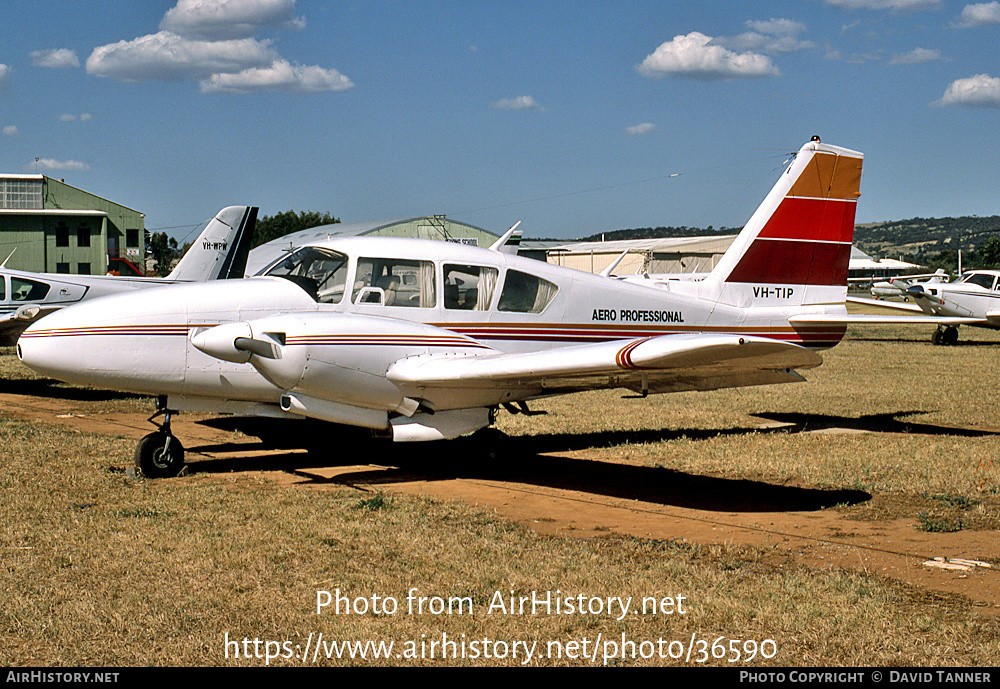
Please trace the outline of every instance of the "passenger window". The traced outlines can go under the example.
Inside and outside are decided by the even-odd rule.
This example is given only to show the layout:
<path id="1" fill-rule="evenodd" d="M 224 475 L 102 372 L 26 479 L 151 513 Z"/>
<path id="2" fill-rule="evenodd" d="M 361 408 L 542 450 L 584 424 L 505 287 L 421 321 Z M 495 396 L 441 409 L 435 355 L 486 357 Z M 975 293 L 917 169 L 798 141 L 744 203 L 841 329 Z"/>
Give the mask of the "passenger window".
<path id="1" fill-rule="evenodd" d="M 6 286 L 6 281 L 3 276 L 0 276 L 0 301 L 6 300 L 6 291 L 5 284 Z"/>
<path id="2" fill-rule="evenodd" d="M 321 303 L 340 303 L 344 297 L 349 257 L 336 251 L 314 247 L 303 247 L 290 254 L 265 273 L 269 276 L 283 277 L 302 287 L 313 299 Z"/>
<path id="3" fill-rule="evenodd" d="M 497 307 L 499 311 L 526 313 L 541 313 L 552 300 L 558 289 L 556 285 L 544 279 L 518 271 L 508 270 L 506 274 L 504 286 Z"/>
<path id="4" fill-rule="evenodd" d="M 485 311 L 489 309 L 498 280 L 499 271 L 495 268 L 464 265 L 444 265 L 444 306 L 448 309 Z"/>
<path id="5" fill-rule="evenodd" d="M 352 297 L 353 303 L 366 303 L 381 304 L 386 306 L 432 308 L 436 303 L 435 272 L 433 262 L 396 259 L 359 258 Z"/>
<path id="6" fill-rule="evenodd" d="M 50 288 L 48 284 L 20 278 L 11 277 L 11 297 L 13 301 L 39 301 L 45 298 Z"/>

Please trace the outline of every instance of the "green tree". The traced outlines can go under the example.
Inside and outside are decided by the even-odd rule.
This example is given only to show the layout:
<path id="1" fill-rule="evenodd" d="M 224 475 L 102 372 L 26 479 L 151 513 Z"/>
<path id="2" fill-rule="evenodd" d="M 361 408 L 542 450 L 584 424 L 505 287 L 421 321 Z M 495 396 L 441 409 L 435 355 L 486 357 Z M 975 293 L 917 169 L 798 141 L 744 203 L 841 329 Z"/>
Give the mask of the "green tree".
<path id="1" fill-rule="evenodd" d="M 1000 237 L 994 235 L 982 246 L 975 251 L 973 257 L 974 264 L 978 267 L 983 268 L 996 268 L 1000 267 Z"/>
<path id="2" fill-rule="evenodd" d="M 154 261 L 154 272 L 161 277 L 168 275 L 172 267 L 173 261 L 179 256 L 177 240 L 162 232 L 154 232 L 148 236 L 146 245 L 147 251 L 150 256 Z"/>
<path id="3" fill-rule="evenodd" d="M 290 210 L 270 216 L 261 216 L 257 221 L 253 236 L 252 246 L 255 247 L 280 237 L 296 232 L 318 226 L 339 223 L 339 219 L 327 213 L 307 212 L 297 212 Z"/>

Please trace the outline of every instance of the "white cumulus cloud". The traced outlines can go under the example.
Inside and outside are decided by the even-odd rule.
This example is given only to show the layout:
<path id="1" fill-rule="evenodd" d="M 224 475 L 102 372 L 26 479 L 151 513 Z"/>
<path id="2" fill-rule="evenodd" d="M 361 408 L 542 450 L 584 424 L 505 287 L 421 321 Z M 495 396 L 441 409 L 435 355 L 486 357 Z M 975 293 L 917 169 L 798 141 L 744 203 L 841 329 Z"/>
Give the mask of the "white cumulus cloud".
<path id="1" fill-rule="evenodd" d="M 2 128 L 2 133 L 7 136 L 15 136 L 19 133 L 17 127 L 13 125 L 8 125 Z"/>
<path id="2" fill-rule="evenodd" d="M 778 76 L 780 72 L 768 56 L 751 52 L 737 53 L 722 46 L 713 44 L 712 38 L 699 32 L 692 32 L 686 35 L 679 35 L 661 45 L 636 68 L 643 76 L 658 78 L 671 75 L 710 80 Z"/>
<path id="3" fill-rule="evenodd" d="M 290 26 L 296 28 L 304 27 L 304 19 L 294 17 L 295 0 L 179 0 L 176 6 L 167 11 L 160 23 L 160 29 L 191 38 L 207 40 L 223 40 L 253 36 L 263 28 L 275 26 Z"/>
<path id="4" fill-rule="evenodd" d="M 12 68 L 4 64 L 0 64 L 0 92 L 4 89 L 9 82 L 11 77 L 12 72 Z"/>
<path id="5" fill-rule="evenodd" d="M 987 74 L 981 74 L 966 78 L 956 80 L 949 85 L 941 99 L 933 103 L 933 105 L 946 106 L 960 106 L 1000 108 L 1000 78 L 991 77 Z"/>
<path id="6" fill-rule="evenodd" d="M 345 90 L 355 86 L 350 79 L 335 69 L 293 64 L 272 48 L 272 40 L 255 38 L 258 32 L 267 29 L 301 29 L 305 27 L 305 18 L 294 16 L 295 0 L 179 0 L 164 16 L 156 33 L 95 48 L 86 61 L 86 69 L 89 74 L 127 81 L 158 80 L 174 81 L 197 80 L 203 93 L 242 93 L 268 90 L 295 93 Z"/>
<path id="7" fill-rule="evenodd" d="M 350 79 L 334 69 L 326 69 L 315 66 L 306 66 L 292 65 L 286 61 L 279 60 L 266 67 L 248 69 L 237 73 L 225 74 L 214 74 L 200 83 L 201 91 L 205 93 L 223 92 L 228 93 L 245 93 L 263 91 L 294 92 L 298 93 L 347 90 L 354 86 Z"/>
<path id="8" fill-rule="evenodd" d="M 276 52 L 270 48 L 269 42 L 249 38 L 220 41 L 191 40 L 170 32 L 162 32 L 96 48 L 86 61 L 86 71 L 91 74 L 128 81 L 147 80 L 179 80 L 189 78 L 204 78 L 214 73 L 242 71 L 251 67 L 268 65 L 278 58 Z"/>
<path id="9" fill-rule="evenodd" d="M 491 103 L 491 107 L 496 109 L 519 110 L 536 109 L 545 110 L 532 96 L 525 95 L 511 98 L 500 99 Z"/>
<path id="10" fill-rule="evenodd" d="M 74 50 L 62 48 L 63 49 L 50 49 L 33 51 L 29 53 L 33 65 L 43 67 L 52 68 L 79 67 L 80 63 L 77 55 Z"/>
<path id="11" fill-rule="evenodd" d="M 625 128 L 626 132 L 631 136 L 648 134 L 655 130 L 655 125 L 647 122 Z"/>
<path id="12" fill-rule="evenodd" d="M 986 25 L 1000 23 L 1000 2 L 993 1 L 993 2 L 969 4 L 964 7 L 954 25 L 960 28 L 971 28 Z"/>

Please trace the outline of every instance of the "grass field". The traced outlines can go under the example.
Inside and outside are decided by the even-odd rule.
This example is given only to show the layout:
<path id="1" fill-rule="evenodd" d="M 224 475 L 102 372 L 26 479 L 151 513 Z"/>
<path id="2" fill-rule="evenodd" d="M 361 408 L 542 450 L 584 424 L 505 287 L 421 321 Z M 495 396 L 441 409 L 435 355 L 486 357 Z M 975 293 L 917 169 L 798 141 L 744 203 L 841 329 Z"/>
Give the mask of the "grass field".
<path id="1" fill-rule="evenodd" d="M 308 490 L 279 485 L 265 473 L 201 474 L 161 481 L 128 478 L 134 442 L 0 415 L 3 579 L 0 662 L 7 665 L 297 665 L 322 633 L 319 665 L 601 665 L 610 643 L 634 642 L 633 657 L 610 659 L 613 665 L 830 666 L 1000 666 L 1000 610 L 845 568 L 810 569 L 770 549 L 612 536 L 584 539 L 545 536 L 470 504 L 363 491 L 336 484 Z M 958 347 L 933 347 L 927 329 L 855 328 L 801 384 L 624 399 L 617 392 L 591 393 L 539 402 L 544 417 L 500 416 L 499 427 L 517 448 L 553 454 L 588 449 L 610 462 L 693 476 L 725 476 L 782 485 L 857 490 L 927 508 L 919 515 L 849 506 L 859 519 L 913 518 L 916 528 L 1000 529 L 1000 395 L 997 380 L 1000 333 L 963 328 Z M 496 599 L 531 595 L 532 591 L 578 600 L 603 599 L 602 610 L 583 614 L 510 614 Z M 391 658 L 323 659 L 330 643 L 350 641 L 395 642 Z M 0 357 L 0 392 L 22 390 L 35 380 L 8 352 Z M 656 614 L 608 614 L 607 598 L 670 600 Z M 353 613 L 316 612 L 317 591 L 340 591 L 352 600 Z M 133 412 L 149 404 L 141 398 L 112 396 L 89 402 L 110 411 Z M 465 659 L 429 659 L 428 654 L 445 641 L 463 645 Z M 429 609 L 448 602 L 471 605 L 472 614 L 436 614 Z M 408 594 L 415 588 L 425 607 L 419 614 L 408 609 Z M 373 615 L 371 607 L 393 600 L 399 607 Z"/>

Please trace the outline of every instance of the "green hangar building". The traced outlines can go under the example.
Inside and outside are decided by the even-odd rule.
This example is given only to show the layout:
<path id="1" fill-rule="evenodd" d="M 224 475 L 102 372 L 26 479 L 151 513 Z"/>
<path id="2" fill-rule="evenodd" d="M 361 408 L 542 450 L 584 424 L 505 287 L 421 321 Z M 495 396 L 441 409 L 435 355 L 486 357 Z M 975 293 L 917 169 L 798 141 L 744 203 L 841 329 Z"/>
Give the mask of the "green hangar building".
<path id="1" fill-rule="evenodd" d="M 12 269 L 35 272 L 102 275 L 109 273 L 124 275 L 143 275 L 145 252 L 144 214 L 41 174 L 0 174 L 0 262 L 14 251 L 5 266 Z"/>

